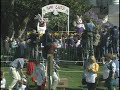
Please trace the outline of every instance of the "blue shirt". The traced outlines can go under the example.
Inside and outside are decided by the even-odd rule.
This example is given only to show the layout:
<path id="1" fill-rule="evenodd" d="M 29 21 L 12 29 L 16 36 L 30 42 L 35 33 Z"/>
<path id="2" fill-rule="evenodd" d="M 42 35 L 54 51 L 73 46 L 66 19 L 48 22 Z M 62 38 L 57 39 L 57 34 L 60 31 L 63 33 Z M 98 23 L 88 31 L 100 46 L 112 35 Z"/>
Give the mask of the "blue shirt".
<path id="1" fill-rule="evenodd" d="M 11 66 L 17 69 L 22 69 L 24 65 L 24 59 L 22 58 L 18 58 L 16 59 L 12 62 L 10 63 L 10 67 Z"/>
<path id="2" fill-rule="evenodd" d="M 89 31 L 93 31 L 95 27 L 96 26 L 92 23 L 87 23 L 85 26 L 86 30 Z"/>

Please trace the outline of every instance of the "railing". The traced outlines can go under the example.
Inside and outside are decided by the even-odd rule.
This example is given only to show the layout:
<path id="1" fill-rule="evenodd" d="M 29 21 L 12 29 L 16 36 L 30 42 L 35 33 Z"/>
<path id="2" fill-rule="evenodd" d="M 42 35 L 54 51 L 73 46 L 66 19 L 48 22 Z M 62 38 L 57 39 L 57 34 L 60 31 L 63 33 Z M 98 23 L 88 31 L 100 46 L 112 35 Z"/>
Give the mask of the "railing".
<path id="1" fill-rule="evenodd" d="M 85 47 L 88 47 L 84 45 L 84 47 L 71 47 L 61 48 L 57 48 L 57 53 L 55 53 L 55 59 L 64 63 L 69 63 L 67 62 L 72 63 L 78 63 L 78 62 L 82 63 L 88 58 L 89 54 L 89 52 L 87 48 L 85 50 Z M 15 59 L 15 54 L 17 54 L 15 47 L 14 49 L 10 48 L 9 52 L 6 53 L 5 49 L 2 44 L 1 42 L 1 66 L 9 66 L 9 63 Z M 32 50 L 34 52 L 31 52 L 31 47 L 29 45 L 25 51 L 25 55 L 27 59 L 28 58 L 30 60 L 34 60 L 38 59 L 42 61 L 41 58 L 42 57 L 44 56 L 44 50 L 39 47 L 37 48 L 38 47 L 34 47 L 34 50 Z M 98 61 L 99 62 L 101 62 L 99 58 Z M 96 55 L 100 57 L 102 56 L 98 55 Z M 20 53 L 19 51 L 18 53 Z"/>
<path id="2" fill-rule="evenodd" d="M 58 48 L 56 53 L 55 54 L 55 59 L 58 59 L 62 61 L 62 60 L 69 61 L 82 61 L 82 52 L 79 48 L 75 47 L 71 47 L 69 48 Z M 1 63 L 5 63 L 3 64 L 5 65 L 1 64 L 3 66 L 8 66 L 9 62 L 13 61 L 15 57 L 14 57 L 16 53 L 16 51 L 15 53 L 16 49 L 10 49 L 10 50 L 7 54 L 5 50 L 1 45 L 1 50 L 2 48 L 1 53 Z M 32 56 L 31 51 L 30 53 L 30 48 L 27 48 L 26 51 L 25 55 L 26 53 L 26 58 L 30 59 L 28 60 L 32 60 L 39 59 L 40 60 L 42 56 L 43 58 L 43 50 L 41 51 L 37 50 L 39 51 L 37 56 L 36 52 L 38 51 L 33 51 L 35 52 L 35 56 Z"/>

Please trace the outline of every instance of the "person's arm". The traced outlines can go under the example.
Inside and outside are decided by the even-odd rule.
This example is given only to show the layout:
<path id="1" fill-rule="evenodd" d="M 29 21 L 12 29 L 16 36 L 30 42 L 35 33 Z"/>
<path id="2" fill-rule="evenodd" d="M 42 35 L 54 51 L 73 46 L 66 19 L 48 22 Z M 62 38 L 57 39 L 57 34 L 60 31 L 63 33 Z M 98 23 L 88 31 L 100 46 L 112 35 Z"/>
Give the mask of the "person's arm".
<path id="1" fill-rule="evenodd" d="M 22 77 L 26 77 L 24 74 L 23 70 L 21 69 L 20 68 L 20 72 L 22 76 Z"/>
<path id="2" fill-rule="evenodd" d="M 22 77 L 26 77 L 23 72 L 24 61 L 23 63 L 21 59 L 21 61 L 19 60 L 18 64 L 20 71 L 20 72 L 22 76 Z"/>
<path id="3" fill-rule="evenodd" d="M 105 57 L 102 57 L 101 60 L 102 60 L 102 64 L 105 64 Z"/>

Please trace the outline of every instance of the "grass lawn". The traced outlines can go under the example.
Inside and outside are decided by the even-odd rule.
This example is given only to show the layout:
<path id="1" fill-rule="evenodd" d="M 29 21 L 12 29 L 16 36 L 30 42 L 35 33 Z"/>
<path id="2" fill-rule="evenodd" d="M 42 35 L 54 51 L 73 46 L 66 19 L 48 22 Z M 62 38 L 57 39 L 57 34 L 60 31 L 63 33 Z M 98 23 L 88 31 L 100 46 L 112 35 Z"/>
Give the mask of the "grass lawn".
<path id="1" fill-rule="evenodd" d="M 76 64 L 72 65 L 65 65 L 63 66 L 62 64 L 60 71 L 59 70 L 60 78 L 67 78 L 68 80 L 68 86 L 67 90 L 86 90 L 86 86 L 83 86 L 81 83 L 82 75 L 83 67 L 78 65 L 74 65 Z M 9 70 L 7 67 L 3 67 L 1 68 L 5 73 L 6 71 L 5 75 L 6 81 L 7 79 L 7 83 L 6 87 L 8 88 L 8 86 L 11 82 L 12 79 L 9 73 L 8 74 Z M 98 86 L 97 89 L 98 90 L 108 90 L 106 88 Z M 31 90 L 35 90 L 34 87 L 35 86 L 32 82 L 30 83 L 31 89 Z M 102 72 L 102 67 L 100 67 L 100 72 Z M 117 90 L 119 90 L 118 88 Z"/>

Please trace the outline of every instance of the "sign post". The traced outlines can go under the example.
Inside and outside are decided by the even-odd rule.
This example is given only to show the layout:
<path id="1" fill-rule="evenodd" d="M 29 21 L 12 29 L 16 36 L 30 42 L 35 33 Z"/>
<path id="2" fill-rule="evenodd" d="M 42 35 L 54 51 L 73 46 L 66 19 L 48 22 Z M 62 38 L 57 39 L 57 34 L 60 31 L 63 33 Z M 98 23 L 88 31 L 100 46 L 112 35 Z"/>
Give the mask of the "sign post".
<path id="1" fill-rule="evenodd" d="M 51 90 L 52 80 L 53 82 L 52 78 L 53 74 L 53 55 L 52 54 L 48 54 L 47 58 L 48 60 L 48 68 L 47 66 L 48 74 L 48 90 Z"/>

